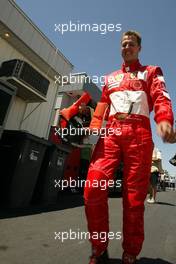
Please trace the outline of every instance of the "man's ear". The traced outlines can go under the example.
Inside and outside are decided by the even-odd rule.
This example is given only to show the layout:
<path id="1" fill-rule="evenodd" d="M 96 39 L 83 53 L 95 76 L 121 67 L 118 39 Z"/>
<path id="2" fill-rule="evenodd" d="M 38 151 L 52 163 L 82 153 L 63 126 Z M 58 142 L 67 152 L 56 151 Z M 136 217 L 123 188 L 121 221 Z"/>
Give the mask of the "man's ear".
<path id="1" fill-rule="evenodd" d="M 141 51 L 142 47 L 140 45 L 139 48 L 139 53 Z"/>

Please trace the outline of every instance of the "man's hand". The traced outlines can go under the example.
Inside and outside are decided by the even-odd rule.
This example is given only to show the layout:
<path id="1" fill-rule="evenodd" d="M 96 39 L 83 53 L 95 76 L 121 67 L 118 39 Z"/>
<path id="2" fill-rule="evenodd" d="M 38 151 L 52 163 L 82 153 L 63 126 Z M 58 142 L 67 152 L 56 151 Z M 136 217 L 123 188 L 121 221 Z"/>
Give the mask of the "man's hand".
<path id="1" fill-rule="evenodd" d="M 170 123 L 166 121 L 163 121 L 158 124 L 157 125 L 157 131 L 158 135 L 162 138 L 164 142 L 173 143 L 174 143 L 174 140 L 175 134 L 173 130 L 173 128 Z"/>
<path id="2" fill-rule="evenodd" d="M 174 132 L 173 133 L 169 141 L 167 142 L 172 143 L 176 143 L 176 131 Z"/>

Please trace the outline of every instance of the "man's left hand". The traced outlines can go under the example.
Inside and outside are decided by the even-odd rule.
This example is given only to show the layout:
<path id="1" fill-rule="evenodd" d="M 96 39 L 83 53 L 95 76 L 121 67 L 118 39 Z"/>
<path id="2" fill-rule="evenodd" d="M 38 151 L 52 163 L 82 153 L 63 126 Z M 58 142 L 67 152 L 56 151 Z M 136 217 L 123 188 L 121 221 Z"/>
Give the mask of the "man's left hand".
<path id="1" fill-rule="evenodd" d="M 158 124 L 157 125 L 157 131 L 158 135 L 162 138 L 164 142 L 173 143 L 174 143 L 175 138 L 175 134 L 173 130 L 173 128 L 169 122 L 167 121 L 163 121 Z"/>

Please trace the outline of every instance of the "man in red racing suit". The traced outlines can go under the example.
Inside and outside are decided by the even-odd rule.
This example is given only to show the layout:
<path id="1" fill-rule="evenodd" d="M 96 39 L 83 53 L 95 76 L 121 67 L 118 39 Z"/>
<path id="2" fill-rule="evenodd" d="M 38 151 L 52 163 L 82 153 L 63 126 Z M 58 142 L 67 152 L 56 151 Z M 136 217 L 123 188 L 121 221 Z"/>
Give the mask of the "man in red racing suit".
<path id="1" fill-rule="evenodd" d="M 138 32 L 133 31 L 129 31 L 123 34 L 121 42 L 122 55 L 124 62 L 121 69 L 114 72 L 106 76 L 101 99 L 101 107 L 104 103 L 109 109 L 109 114 L 106 129 L 106 136 L 102 137 L 100 132 L 100 137 L 93 154 L 87 177 L 87 182 L 84 193 L 85 204 L 85 208 L 92 247 L 92 254 L 89 264 L 109 263 L 108 258 L 107 249 L 109 237 L 108 206 L 108 188 L 101 188 L 100 184 L 97 186 L 96 182 L 105 181 L 107 187 L 111 179 L 111 184 L 115 172 L 121 160 L 124 162 L 123 181 L 123 251 L 122 263 L 136 263 L 136 256 L 140 253 L 144 238 L 144 202 L 146 197 L 149 183 L 153 146 L 149 116 L 150 112 L 154 109 L 155 114 L 154 118 L 157 125 L 157 132 L 165 142 L 169 142 L 173 136 L 173 115 L 170 98 L 165 86 L 164 78 L 161 69 L 156 66 L 142 66 L 138 59 L 138 54 L 141 48 L 141 38 Z M 94 116 L 91 124 L 96 124 L 95 119 L 102 122 L 102 112 L 100 116 Z M 106 233 L 106 239 L 103 238 Z M 94 125 L 90 127 L 93 129 Z"/>

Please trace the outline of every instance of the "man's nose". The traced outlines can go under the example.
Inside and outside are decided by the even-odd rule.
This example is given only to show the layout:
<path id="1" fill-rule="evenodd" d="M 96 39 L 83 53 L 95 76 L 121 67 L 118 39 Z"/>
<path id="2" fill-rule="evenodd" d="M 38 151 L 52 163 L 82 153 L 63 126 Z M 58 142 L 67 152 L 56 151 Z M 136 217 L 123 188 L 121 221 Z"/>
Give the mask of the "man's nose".
<path id="1" fill-rule="evenodd" d="M 131 46 L 130 45 L 128 42 L 125 46 L 125 49 L 127 49 Z"/>

